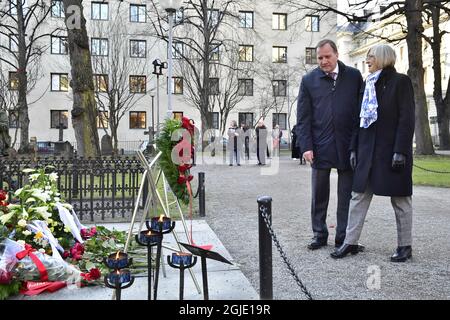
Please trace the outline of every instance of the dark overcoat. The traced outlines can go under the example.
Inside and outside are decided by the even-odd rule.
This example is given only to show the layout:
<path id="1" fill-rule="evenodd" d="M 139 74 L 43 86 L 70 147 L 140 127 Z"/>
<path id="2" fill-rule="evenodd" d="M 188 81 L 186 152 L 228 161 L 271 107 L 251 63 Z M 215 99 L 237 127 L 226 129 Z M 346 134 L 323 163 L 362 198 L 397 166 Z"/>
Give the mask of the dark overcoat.
<path id="1" fill-rule="evenodd" d="M 361 74 L 357 69 L 347 66 L 338 60 L 339 70 L 336 82 L 318 67 L 302 77 L 297 106 L 297 145 L 302 153 L 309 150 L 313 150 L 314 156 L 313 168 L 320 169 L 336 168 L 344 170 L 350 170 L 349 158 L 350 154 L 349 149 L 353 133 L 359 122 L 359 96 L 363 82 Z"/>
<path id="2" fill-rule="evenodd" d="M 412 196 L 412 172 L 413 152 L 412 147 L 414 130 L 415 112 L 414 92 L 410 78 L 403 74 L 397 73 L 394 67 L 386 67 L 381 73 L 375 85 L 378 105 L 377 112 L 377 120 L 366 129 L 359 128 L 350 148 L 357 150 L 357 166 L 354 174 L 353 191 L 363 193 L 369 183 L 374 194 L 384 196 Z M 406 167 L 396 172 L 392 168 L 392 158 L 394 153 L 400 153 L 406 155 Z"/>

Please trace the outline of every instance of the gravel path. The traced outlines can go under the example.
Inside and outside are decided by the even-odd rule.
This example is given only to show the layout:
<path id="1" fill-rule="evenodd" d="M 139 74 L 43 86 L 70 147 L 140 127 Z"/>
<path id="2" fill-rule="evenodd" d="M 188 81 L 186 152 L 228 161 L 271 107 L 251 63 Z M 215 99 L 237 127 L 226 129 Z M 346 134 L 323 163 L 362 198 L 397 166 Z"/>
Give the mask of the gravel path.
<path id="1" fill-rule="evenodd" d="M 281 156 L 279 163 L 277 173 L 272 175 L 261 175 L 261 169 L 253 159 L 239 167 L 218 163 L 218 158 L 204 158 L 192 171 L 196 177 L 199 170 L 206 173 L 206 220 L 231 254 L 255 289 L 259 291 L 259 272 L 257 198 L 263 194 L 273 197 L 272 210 L 273 227 L 289 259 L 314 299 L 450 299 L 450 189 L 425 187 L 415 187 L 413 199 L 414 214 L 413 219 L 413 259 L 406 263 L 395 264 L 388 260 L 396 246 L 396 230 L 395 217 L 388 197 L 374 197 L 366 221 L 360 242 L 366 246 L 366 252 L 337 261 L 328 256 L 334 249 L 334 226 L 335 222 L 337 173 L 332 171 L 331 194 L 327 222 L 330 228 L 329 246 L 315 251 L 309 251 L 306 247 L 312 236 L 310 221 L 310 166 L 302 166 L 287 156 Z M 290 275 L 274 245 L 273 250 L 273 267 L 274 299 L 306 299 Z M 379 282 L 370 280 L 379 272 Z"/>

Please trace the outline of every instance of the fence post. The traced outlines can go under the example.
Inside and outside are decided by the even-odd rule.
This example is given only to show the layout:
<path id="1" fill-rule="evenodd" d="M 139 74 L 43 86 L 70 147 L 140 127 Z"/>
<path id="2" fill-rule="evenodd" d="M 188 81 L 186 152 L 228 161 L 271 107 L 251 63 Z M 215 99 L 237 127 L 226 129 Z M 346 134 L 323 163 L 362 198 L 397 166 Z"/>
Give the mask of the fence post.
<path id="1" fill-rule="evenodd" d="M 200 217 L 205 217 L 206 213 L 205 208 L 205 183 L 204 185 L 205 177 L 205 173 L 203 172 L 199 172 L 198 174 L 198 178 L 199 198 L 199 213 Z"/>
<path id="2" fill-rule="evenodd" d="M 72 190 L 72 197 L 78 197 L 79 187 L 78 183 L 79 181 L 78 162 L 79 159 L 78 158 L 76 154 L 75 154 L 72 159 L 73 160 L 72 167 L 73 178 L 72 185 L 73 183 Z"/>
<path id="3" fill-rule="evenodd" d="M 272 261 L 272 240 L 269 231 L 262 214 L 266 212 L 268 220 L 271 224 L 272 218 L 272 214 L 271 210 L 272 198 L 268 196 L 262 196 L 257 199 L 258 205 L 259 238 L 259 258 L 260 280 L 260 300 L 273 300 L 273 284 Z"/>

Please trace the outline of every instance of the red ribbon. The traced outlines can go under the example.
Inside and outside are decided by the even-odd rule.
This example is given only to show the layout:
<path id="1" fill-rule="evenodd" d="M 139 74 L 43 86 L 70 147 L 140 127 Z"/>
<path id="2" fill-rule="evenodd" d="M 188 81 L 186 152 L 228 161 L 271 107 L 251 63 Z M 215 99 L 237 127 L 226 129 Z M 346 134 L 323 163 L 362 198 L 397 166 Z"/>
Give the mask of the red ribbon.
<path id="1" fill-rule="evenodd" d="M 46 269 L 44 265 L 39 259 L 36 255 L 33 254 L 34 251 L 36 251 L 31 245 L 27 244 L 25 244 L 25 250 L 21 251 L 16 254 L 16 259 L 21 260 L 27 256 L 29 256 L 34 263 L 36 265 L 41 276 L 41 281 L 48 281 L 48 274 Z"/>

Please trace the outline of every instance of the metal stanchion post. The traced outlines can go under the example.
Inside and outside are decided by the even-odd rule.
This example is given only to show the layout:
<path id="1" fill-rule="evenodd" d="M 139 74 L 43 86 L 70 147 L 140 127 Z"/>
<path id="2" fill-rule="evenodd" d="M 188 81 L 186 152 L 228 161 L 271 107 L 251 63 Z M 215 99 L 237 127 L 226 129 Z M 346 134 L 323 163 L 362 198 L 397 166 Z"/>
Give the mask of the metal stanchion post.
<path id="1" fill-rule="evenodd" d="M 205 179 L 205 173 L 203 172 L 199 172 L 198 174 L 198 178 L 199 198 L 199 213 L 200 217 L 205 217 L 206 214 L 205 209 L 205 187 L 204 183 Z"/>
<path id="2" fill-rule="evenodd" d="M 260 276 L 260 300 L 273 300 L 273 283 L 272 260 L 272 243 L 270 234 L 263 215 L 267 216 L 267 220 L 270 224 L 272 220 L 271 214 L 272 216 L 271 210 L 272 198 L 268 196 L 263 196 L 258 198 L 258 210 L 259 232 L 259 254 Z"/>

